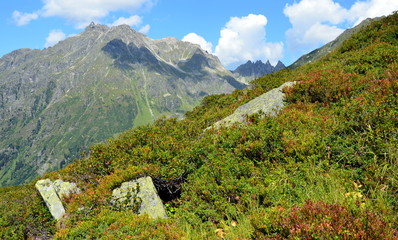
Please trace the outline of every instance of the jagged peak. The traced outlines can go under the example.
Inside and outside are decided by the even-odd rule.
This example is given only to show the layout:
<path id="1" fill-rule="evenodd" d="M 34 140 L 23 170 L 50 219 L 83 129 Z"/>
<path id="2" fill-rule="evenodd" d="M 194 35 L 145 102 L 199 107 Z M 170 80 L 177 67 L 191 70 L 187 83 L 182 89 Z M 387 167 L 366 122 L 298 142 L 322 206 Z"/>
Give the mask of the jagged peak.
<path id="1" fill-rule="evenodd" d="M 95 22 L 91 22 L 85 29 L 85 31 L 90 31 L 94 30 L 105 31 L 109 30 L 109 27 L 105 25 L 99 24 L 93 23 Z"/>
<path id="2" fill-rule="evenodd" d="M 282 63 L 284 62 L 281 62 L 279 59 L 277 63 L 275 66 L 276 67 L 277 66 L 281 66 L 285 67 L 286 66 Z"/>

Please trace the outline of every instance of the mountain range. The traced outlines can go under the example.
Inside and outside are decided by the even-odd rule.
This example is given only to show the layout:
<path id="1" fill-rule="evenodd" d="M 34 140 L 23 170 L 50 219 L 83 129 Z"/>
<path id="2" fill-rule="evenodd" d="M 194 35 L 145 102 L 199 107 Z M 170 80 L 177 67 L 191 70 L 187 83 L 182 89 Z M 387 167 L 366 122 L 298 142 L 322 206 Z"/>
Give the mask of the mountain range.
<path id="1" fill-rule="evenodd" d="M 91 23 L 82 33 L 64 40 L 52 47 L 43 50 L 21 49 L 12 52 L 0 58 L 0 185 L 14 185 L 24 183 L 46 172 L 64 167 L 76 158 L 80 152 L 89 146 L 130 128 L 148 124 L 161 116 L 172 117 L 181 117 L 183 113 L 199 104 L 202 98 L 212 94 L 229 93 L 236 89 L 243 89 L 245 85 L 236 80 L 230 72 L 223 67 L 218 58 L 205 52 L 197 45 L 171 38 L 153 40 L 125 25 L 112 27 Z"/>
<path id="2" fill-rule="evenodd" d="M 270 62 L 268 60 L 265 64 L 260 60 L 253 62 L 249 60 L 248 62 L 239 66 L 233 71 L 231 72 L 233 73 L 235 78 L 240 81 L 246 83 L 248 83 L 253 80 L 266 74 L 281 70 L 281 69 L 285 68 L 285 65 L 280 61 L 278 61 L 276 65 L 272 66 Z"/>

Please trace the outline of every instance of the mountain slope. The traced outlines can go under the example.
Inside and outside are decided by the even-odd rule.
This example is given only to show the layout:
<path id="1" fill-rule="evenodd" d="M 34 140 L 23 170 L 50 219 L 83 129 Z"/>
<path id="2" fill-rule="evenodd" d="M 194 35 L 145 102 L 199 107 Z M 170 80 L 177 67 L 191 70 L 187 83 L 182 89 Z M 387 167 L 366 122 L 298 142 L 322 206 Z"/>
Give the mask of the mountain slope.
<path id="1" fill-rule="evenodd" d="M 197 105 L 203 97 L 210 94 L 226 93 L 245 86 L 235 80 L 214 55 L 208 54 L 195 45 L 172 38 L 153 40 L 125 25 L 110 28 L 102 25 L 92 24 L 79 35 L 69 38 L 50 48 L 42 50 L 21 49 L 4 56 L 0 61 L 0 185 L 11 185 L 20 184 L 48 171 L 61 168 L 72 161 L 80 151 L 93 144 L 132 127 L 148 124 L 162 115 L 171 116 L 178 116 Z"/>
<path id="2" fill-rule="evenodd" d="M 281 69 L 285 68 L 285 65 L 280 61 L 274 66 L 272 66 L 268 60 L 265 64 L 261 60 L 257 60 L 259 61 L 253 62 L 249 61 L 239 66 L 233 71 L 231 72 L 233 73 L 235 78 L 242 82 L 247 83 L 248 83 L 253 80 L 266 74 L 281 70 Z"/>
<path id="3" fill-rule="evenodd" d="M 211 95 L 204 98 L 201 105 L 188 112 L 183 120 L 173 118 L 157 120 L 154 124 L 129 130 L 103 143 L 92 147 L 88 155 L 59 171 L 48 174 L 42 178 L 61 179 L 77 183 L 83 193 L 72 196 L 65 201 L 67 213 L 59 223 L 54 222 L 33 187 L 34 181 L 26 186 L 0 188 L 0 238 L 82 239 L 106 237 L 112 239 L 358 239 L 398 239 L 398 150 L 398 123 L 397 119 L 398 97 L 398 12 L 373 23 L 354 34 L 326 57 L 294 69 L 285 69 L 259 78 L 252 82 L 252 88 L 236 90 L 230 94 Z M 168 218 L 163 220 L 151 220 L 145 216 L 138 216 L 128 209 L 111 208 L 112 191 L 126 182 L 143 176 L 151 176 L 159 194 L 166 206 Z M 209 126 L 233 113 L 236 109 L 272 89 L 292 81 L 297 81 L 294 87 L 284 88 L 286 106 L 274 117 L 259 113 L 246 117 L 246 125 L 232 125 L 204 131 Z"/>
<path id="4" fill-rule="evenodd" d="M 334 40 L 317 49 L 314 50 L 309 53 L 302 56 L 292 64 L 288 67 L 293 69 L 305 64 L 308 63 L 315 61 L 327 55 L 327 54 L 340 47 L 343 42 L 348 39 L 354 34 L 367 26 L 373 22 L 379 20 L 380 18 L 371 19 L 369 18 L 360 23 L 360 24 L 352 28 L 346 30 L 341 34 Z"/>

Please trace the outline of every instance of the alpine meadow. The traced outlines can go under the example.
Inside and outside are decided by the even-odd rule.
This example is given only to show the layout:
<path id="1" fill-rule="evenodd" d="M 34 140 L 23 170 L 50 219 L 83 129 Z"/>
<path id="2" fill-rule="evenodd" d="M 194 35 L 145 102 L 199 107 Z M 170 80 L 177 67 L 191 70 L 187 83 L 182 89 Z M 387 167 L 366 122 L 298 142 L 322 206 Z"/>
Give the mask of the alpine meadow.
<path id="1" fill-rule="evenodd" d="M 203 96 L 199 105 L 186 112 L 181 119 L 172 114 L 148 124 L 129 129 L 81 152 L 81 156 L 61 169 L 48 173 L 25 185 L 0 187 L 0 239 L 359 239 L 398 239 L 398 11 L 388 16 L 370 20 L 345 35 L 330 48 L 297 64 L 255 79 L 244 89 L 214 59 L 193 45 L 189 45 L 190 54 L 198 57 L 180 68 L 191 72 L 196 65 L 202 67 L 197 76 L 209 72 L 230 92 Z M 167 217 L 153 219 L 147 214 L 138 214 L 141 199 L 129 194 L 126 201 L 116 202 L 114 192 L 126 182 L 150 176 L 164 206 Z M 214 124 L 231 115 L 240 107 L 287 82 L 296 83 L 283 88 L 284 106 L 275 114 L 259 111 L 243 116 L 243 121 L 222 125 Z M 35 186 L 39 179 L 61 180 L 77 184 L 78 190 L 61 199 L 66 212 L 59 220 L 55 220 Z M 187 98 L 180 100 L 176 96 L 177 107 L 167 105 L 163 92 L 158 97 L 165 106 L 167 113 L 174 113 L 193 105 L 200 95 L 199 89 L 196 95 L 186 93 Z M 112 56 L 121 64 L 113 76 L 126 73 L 127 55 Z M 141 75 L 149 68 L 161 68 L 160 75 L 171 66 L 157 62 L 153 65 L 142 67 Z M 147 99 L 142 91 L 137 99 L 143 103 L 134 105 L 149 112 Z M 93 59 L 97 61 L 109 60 L 105 54 Z M 172 74 L 183 75 L 177 68 L 173 68 Z M 172 97 L 185 91 L 181 87 Z M 206 90 L 196 78 L 194 83 Z M 123 43 L 114 41 L 110 48 Z M 153 57 L 148 51 L 143 57 Z M 118 113 L 124 105 L 113 112 Z M 162 45 L 156 49 L 161 53 Z M 144 114 L 138 110 L 133 114 Z M 161 116 L 159 108 L 156 115 Z"/>

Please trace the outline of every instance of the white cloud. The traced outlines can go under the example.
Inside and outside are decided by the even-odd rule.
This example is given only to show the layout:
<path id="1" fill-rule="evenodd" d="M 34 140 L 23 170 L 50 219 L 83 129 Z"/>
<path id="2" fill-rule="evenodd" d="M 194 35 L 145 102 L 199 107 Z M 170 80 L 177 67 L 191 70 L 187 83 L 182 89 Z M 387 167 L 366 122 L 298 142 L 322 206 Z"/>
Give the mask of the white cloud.
<path id="1" fill-rule="evenodd" d="M 145 24 L 147 25 L 142 26 L 139 30 L 140 33 L 147 34 L 148 33 L 150 29 L 150 25 L 149 24 Z"/>
<path id="2" fill-rule="evenodd" d="M 312 49 L 335 39 L 338 35 L 342 33 L 344 28 L 348 25 L 355 26 L 363 20 L 369 17 L 375 17 L 389 14 L 398 9 L 398 1 L 386 0 L 373 0 L 357 1 L 352 5 L 350 9 L 346 9 L 333 0 L 302 0 L 291 5 L 287 4 L 284 9 L 284 14 L 288 17 L 292 27 L 286 31 L 286 42 L 290 50 L 294 51 L 298 49 L 305 51 Z"/>
<path id="3" fill-rule="evenodd" d="M 284 9 L 284 13 L 289 19 L 292 25 L 291 29 L 287 30 L 286 35 L 286 40 L 287 44 L 290 49 L 312 48 L 330 41 L 337 37 L 343 30 L 333 25 L 339 24 L 345 21 L 347 14 L 347 10 L 342 7 L 337 3 L 333 2 L 333 0 L 301 0 L 300 2 L 289 5 L 287 4 Z"/>
<path id="4" fill-rule="evenodd" d="M 109 25 L 112 26 L 116 26 L 124 24 L 131 26 L 139 27 L 142 23 L 143 21 L 142 17 L 141 17 L 137 15 L 134 15 L 128 18 L 121 17 Z M 146 34 L 148 33 L 150 29 L 150 25 L 149 24 L 145 24 L 147 25 L 142 26 L 138 31 L 144 34 Z"/>
<path id="5" fill-rule="evenodd" d="M 211 42 L 207 42 L 204 38 L 200 36 L 195 33 L 190 33 L 183 37 L 182 41 L 190 42 L 196 44 L 197 44 L 204 50 L 210 53 L 214 52 L 212 50 L 213 46 Z"/>
<path id="6" fill-rule="evenodd" d="M 140 16 L 134 15 L 128 18 L 121 17 L 112 23 L 111 26 L 116 26 L 124 24 L 126 24 L 130 26 L 139 26 L 142 22 L 142 18 Z"/>
<path id="7" fill-rule="evenodd" d="M 78 28 L 82 28 L 88 25 L 92 21 L 100 22 L 99 20 L 107 16 L 112 12 L 121 11 L 132 13 L 140 9 L 149 8 L 153 6 L 156 0 L 112 0 L 114 1 L 106 0 L 43 0 L 44 6 L 37 12 L 41 13 L 34 17 L 60 17 L 65 19 L 74 24 Z M 17 12 L 16 18 L 18 19 L 18 13 L 19 13 L 19 16 L 28 16 L 30 14 L 22 13 Z M 29 19 L 26 24 L 30 21 Z"/>
<path id="8" fill-rule="evenodd" d="M 26 25 L 31 21 L 37 19 L 39 16 L 39 14 L 34 12 L 35 13 L 22 13 L 18 11 L 14 11 L 12 15 L 12 17 L 15 22 L 17 26 L 21 26 Z"/>
<path id="9" fill-rule="evenodd" d="M 350 11 L 349 17 L 351 21 L 355 21 L 355 25 L 359 24 L 362 21 L 367 18 L 372 18 L 390 14 L 394 11 L 398 10 L 398 1 L 388 0 L 370 0 L 366 1 L 358 1 L 350 8 L 349 13 Z"/>
<path id="10" fill-rule="evenodd" d="M 225 27 L 220 32 L 221 36 L 215 49 L 215 53 L 224 65 L 229 65 L 243 62 L 249 60 L 270 60 L 270 62 L 275 63 L 282 58 L 283 52 L 283 43 L 271 43 L 266 41 L 266 32 L 265 28 L 267 24 L 267 18 L 262 15 L 249 14 L 248 16 L 242 17 L 232 17 Z"/>
<path id="11" fill-rule="evenodd" d="M 45 48 L 50 47 L 56 44 L 60 41 L 64 40 L 66 37 L 65 33 L 64 33 L 60 30 L 52 30 L 49 34 L 47 38 L 46 37 L 46 42 L 44 46 Z"/>
<path id="12" fill-rule="evenodd" d="M 310 27 L 305 33 L 302 38 L 304 42 L 313 43 L 319 43 L 319 42 L 323 43 L 328 42 L 332 39 L 339 35 L 343 32 L 343 30 L 334 26 L 330 26 L 325 24 L 317 23 L 316 23 Z"/>

